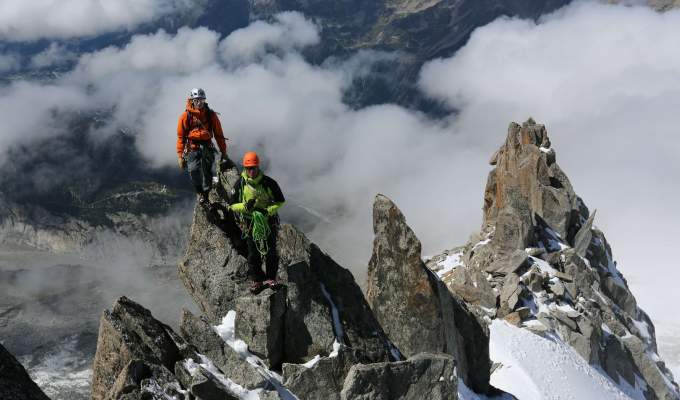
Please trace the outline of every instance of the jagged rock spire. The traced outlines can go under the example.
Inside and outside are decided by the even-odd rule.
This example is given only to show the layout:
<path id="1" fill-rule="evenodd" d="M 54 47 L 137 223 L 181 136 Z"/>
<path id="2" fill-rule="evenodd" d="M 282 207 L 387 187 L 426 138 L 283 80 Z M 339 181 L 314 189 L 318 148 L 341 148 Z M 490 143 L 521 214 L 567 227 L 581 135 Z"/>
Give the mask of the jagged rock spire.
<path id="1" fill-rule="evenodd" d="M 484 221 L 481 234 L 463 246 L 431 259 L 427 264 L 442 277 L 450 290 L 465 299 L 471 308 L 491 318 L 502 318 L 540 334 L 556 334 L 592 364 L 600 368 L 623 387 L 638 388 L 647 399 L 680 399 L 680 392 L 670 373 L 658 356 L 653 324 L 645 312 L 640 309 L 624 278 L 618 270 L 604 233 L 594 226 L 595 216 L 575 193 L 567 177 L 557 164 L 545 127 L 530 119 L 521 125 L 511 122 L 505 142 L 490 160 L 494 168 L 489 174 L 484 197 Z M 489 301 L 482 293 L 492 293 L 496 301 Z"/>
<path id="2" fill-rule="evenodd" d="M 495 227 L 494 243 L 505 248 L 524 249 L 532 242 L 537 216 L 546 221 L 550 227 L 564 239 L 570 240 L 583 222 L 588 218 L 588 211 L 574 192 L 569 180 L 556 162 L 555 152 L 551 147 L 545 126 L 536 123 L 531 118 L 521 126 L 513 122 L 509 126 L 506 141 L 493 156 L 489 163 L 495 167 L 489 174 L 484 195 L 484 228 Z"/>
<path id="3" fill-rule="evenodd" d="M 489 339 L 486 324 L 478 320 L 468 309 L 462 300 L 452 295 L 435 274 L 429 271 L 422 260 L 421 243 L 408 225 L 404 216 L 397 206 L 384 195 L 376 195 L 373 208 L 373 223 L 375 236 L 372 256 L 368 268 L 367 298 L 378 320 L 394 343 L 406 357 L 410 357 L 422 352 L 436 352 L 447 353 L 455 357 L 459 375 L 468 386 L 480 393 L 488 393 L 491 362 L 489 358 L 488 347 Z"/>

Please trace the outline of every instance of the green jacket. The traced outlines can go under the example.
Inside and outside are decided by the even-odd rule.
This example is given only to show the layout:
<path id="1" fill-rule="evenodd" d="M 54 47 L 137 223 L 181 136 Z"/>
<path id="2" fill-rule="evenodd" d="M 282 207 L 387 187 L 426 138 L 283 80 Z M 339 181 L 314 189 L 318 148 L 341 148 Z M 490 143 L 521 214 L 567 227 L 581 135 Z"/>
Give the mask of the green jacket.
<path id="1" fill-rule="evenodd" d="M 253 210 L 258 209 L 266 212 L 266 216 L 274 216 L 283 205 L 285 201 L 282 191 L 276 181 L 260 172 L 255 178 L 249 178 L 244 170 L 240 178 L 235 185 L 231 196 L 229 208 L 234 212 L 250 216 Z M 255 199 L 255 204 L 252 211 L 246 211 L 246 204 L 251 199 Z"/>

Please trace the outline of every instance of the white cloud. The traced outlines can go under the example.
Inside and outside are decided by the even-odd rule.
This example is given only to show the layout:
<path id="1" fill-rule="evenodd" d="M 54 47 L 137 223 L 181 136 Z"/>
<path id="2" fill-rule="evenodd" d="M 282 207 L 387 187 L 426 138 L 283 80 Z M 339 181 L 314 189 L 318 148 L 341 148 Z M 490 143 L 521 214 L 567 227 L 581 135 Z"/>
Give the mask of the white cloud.
<path id="1" fill-rule="evenodd" d="M 3 88 L 0 98 L 0 105 L 1 115 L 4 127 L 0 147 L 0 165 L 4 160 L 7 148 L 16 144 L 27 144 L 37 139 L 45 138 L 63 132 L 67 127 L 60 115 L 64 113 L 87 110 L 97 106 L 84 93 L 82 88 L 69 85 L 45 85 L 20 81 Z"/>
<path id="2" fill-rule="evenodd" d="M 20 57 L 14 54 L 0 54 L 0 73 L 9 72 L 16 69 L 20 66 Z"/>
<path id="3" fill-rule="evenodd" d="M 614 254 L 642 305 L 652 311 L 653 318 L 666 312 L 668 304 L 680 301 L 675 285 L 680 278 L 675 251 L 678 240 L 680 192 L 676 184 L 680 179 L 678 156 L 680 152 L 680 51 L 680 11 L 657 13 L 645 7 L 627 7 L 579 2 L 537 22 L 503 18 L 475 31 L 467 45 L 451 58 L 432 62 L 423 69 L 421 84 L 425 91 L 444 100 L 460 111 L 456 126 L 464 131 L 477 131 L 489 152 L 499 143 L 500 133 L 510 120 L 522 121 L 531 115 L 547 126 L 561 165 L 589 207 L 598 209 L 597 223 L 612 243 Z"/>
<path id="4" fill-rule="evenodd" d="M 216 49 L 219 38 L 218 34 L 205 28 L 190 29 L 186 28 L 180 28 L 175 36 L 161 30 L 154 34 L 134 36 L 130 42 L 124 48 L 110 47 L 94 53 L 85 55 L 81 58 L 74 75 L 80 78 L 89 80 L 96 83 L 111 77 L 130 73 L 135 74 L 153 74 L 163 78 L 169 74 L 187 74 L 197 71 L 214 62 L 216 55 Z"/>
<path id="5" fill-rule="evenodd" d="M 69 38 L 93 35 L 118 30 L 129 29 L 138 25 L 158 18 L 188 4 L 185 0 L 117 0 L 113 1 L 95 0 L 3 0 L 0 4 L 0 39 L 15 41 L 30 41 L 45 38 Z"/>
<path id="6" fill-rule="evenodd" d="M 271 50 L 288 51 L 315 44 L 320 41 L 319 28 L 306 19 L 300 12 L 284 12 L 276 15 L 274 24 L 261 21 L 256 21 L 244 28 L 237 30 L 229 35 L 220 45 L 223 60 L 228 63 L 233 64 L 253 61 Z"/>
<path id="7" fill-rule="evenodd" d="M 63 65 L 73 61 L 77 60 L 78 56 L 77 54 L 71 51 L 65 46 L 55 42 L 52 42 L 48 48 L 32 57 L 30 62 L 32 67 L 37 68 L 46 68 L 46 67 Z"/>

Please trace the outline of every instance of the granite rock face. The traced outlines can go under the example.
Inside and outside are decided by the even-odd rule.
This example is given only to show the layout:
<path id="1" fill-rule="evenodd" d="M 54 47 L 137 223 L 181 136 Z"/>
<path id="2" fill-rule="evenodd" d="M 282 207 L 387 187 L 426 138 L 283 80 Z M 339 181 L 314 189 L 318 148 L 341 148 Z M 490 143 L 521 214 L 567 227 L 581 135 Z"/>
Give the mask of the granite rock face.
<path id="1" fill-rule="evenodd" d="M 236 335 L 247 343 L 250 351 L 259 356 L 272 367 L 280 367 L 282 363 L 305 363 L 317 355 L 329 355 L 335 341 L 352 347 L 364 362 L 388 361 L 390 355 L 390 345 L 381 327 L 373 315 L 360 289 L 350 272 L 336 263 L 293 226 L 284 224 L 279 228 L 277 252 L 279 260 L 278 276 L 284 287 L 275 291 L 268 289 L 254 296 L 248 291 L 247 264 L 240 239 L 241 235 L 231 213 L 221 213 L 216 220 L 197 207 L 186 254 L 179 266 L 179 275 L 209 323 L 216 326 L 229 310 L 236 310 Z M 238 175 L 234 168 L 223 171 L 224 192 L 229 192 Z"/>
<path id="2" fill-rule="evenodd" d="M 484 195 L 484 218 L 481 233 L 465 245 L 428 261 L 427 266 L 440 275 L 450 291 L 472 299 L 468 306 L 487 319 L 502 318 L 543 335 L 555 334 L 592 364 L 601 367 L 614 382 L 635 387 L 640 380 L 646 381 L 645 394 L 646 399 L 680 399 L 680 392 L 670 372 L 658 356 L 653 324 L 645 312 L 638 307 L 625 279 L 616 267 L 612 251 L 603 232 L 594 226 L 595 215 L 576 194 L 568 178 L 559 166 L 545 127 L 530 119 L 521 125 L 511 122 L 505 142 L 489 161 L 493 168 L 489 175 Z M 495 306 L 489 308 L 490 300 L 484 303 L 471 297 L 465 289 L 471 285 L 476 287 L 484 282 L 496 298 Z M 454 256 L 459 260 L 453 271 L 442 272 L 447 258 Z"/>
<path id="3" fill-rule="evenodd" d="M 377 195 L 373 207 L 373 222 L 375 238 L 373 245 L 373 254 L 369 262 L 368 271 L 367 298 L 374 313 L 390 338 L 406 357 L 425 351 L 444 351 L 446 342 L 441 308 L 439 304 L 436 283 L 430 280 L 429 272 L 421 258 L 421 243 L 407 224 L 401 211 L 385 196 Z"/>
<path id="4" fill-rule="evenodd" d="M 93 367 L 92 400 L 115 398 L 123 394 L 158 385 L 165 394 L 177 394 L 180 386 L 174 379 L 173 371 L 175 363 L 181 359 L 181 352 L 174 338 L 176 334 L 166 325 L 156 320 L 147 309 L 125 297 L 120 297 L 110 311 L 106 309 L 101 316 L 97 348 Z"/>
<path id="5" fill-rule="evenodd" d="M 487 326 L 470 311 L 463 300 L 449 291 L 436 274 L 427 268 L 421 257 L 421 243 L 407 224 L 404 216 L 394 203 L 383 195 L 377 195 L 374 203 L 373 216 L 375 237 L 373 251 L 368 270 L 367 297 L 377 318 L 394 344 L 408 357 L 424 352 L 437 353 L 447 353 L 455 357 L 458 367 L 458 374 L 468 386 L 480 393 L 488 393 L 491 362 L 489 358 L 488 347 L 489 339 Z"/>
<path id="6" fill-rule="evenodd" d="M 455 371 L 455 360 L 450 355 L 421 353 L 405 361 L 365 365 L 359 364 L 352 367 L 346 380 L 341 395 L 341 400 L 415 400 L 420 399 L 443 400 L 457 400 L 457 379 Z"/>

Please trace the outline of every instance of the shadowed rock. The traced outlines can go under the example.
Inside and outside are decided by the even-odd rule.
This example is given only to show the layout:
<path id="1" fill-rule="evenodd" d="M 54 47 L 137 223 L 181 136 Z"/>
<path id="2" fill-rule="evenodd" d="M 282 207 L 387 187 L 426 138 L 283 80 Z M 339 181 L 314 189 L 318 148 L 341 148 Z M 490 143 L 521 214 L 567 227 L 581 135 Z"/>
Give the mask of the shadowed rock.
<path id="1" fill-rule="evenodd" d="M 346 400 L 418 400 L 422 399 L 437 400 L 457 400 L 457 379 L 455 371 L 455 360 L 450 355 L 421 353 L 406 361 L 374 364 L 367 365 L 359 364 L 354 366 L 347 377 L 341 395 L 341 399 Z"/>
<path id="2" fill-rule="evenodd" d="M 304 393 L 306 398 L 335 400 L 339 400 L 345 379 L 353 365 L 359 362 L 353 351 L 345 346 L 341 346 L 336 353 L 326 357 L 322 357 L 312 365 L 290 364 L 283 364 L 283 370 L 284 382 L 287 388 L 294 393 Z"/>
<path id="3" fill-rule="evenodd" d="M 0 399 L 30 400 L 50 400 L 32 380 L 22 365 L 18 362 L 14 356 L 10 353 L 0 344 Z"/>
<path id="4" fill-rule="evenodd" d="M 485 324 L 479 322 L 476 317 L 468 308 L 463 300 L 454 296 L 438 278 L 425 265 L 421 258 L 421 244 L 408 225 L 401 211 L 385 196 L 377 195 L 374 203 L 373 214 L 375 236 L 373 254 L 369 263 L 367 295 L 376 316 L 390 338 L 405 356 L 413 356 L 420 352 L 448 353 L 456 359 L 458 366 L 458 374 L 470 387 L 481 393 L 489 392 L 490 363 L 488 349 L 488 330 Z"/>
<path id="5" fill-rule="evenodd" d="M 123 376 L 118 382 L 119 386 L 127 387 L 130 381 L 141 383 L 141 379 L 136 379 L 137 372 L 144 371 L 145 379 L 155 376 L 159 379 L 165 378 L 162 373 L 155 375 L 149 372 L 160 371 L 173 371 L 175 362 L 181 358 L 180 350 L 169 332 L 172 328 L 154 319 L 148 310 L 125 297 L 120 297 L 110 311 L 105 309 L 101 317 L 96 353 L 93 366 L 92 395 L 93 400 L 104 399 L 117 382 L 122 372 Z M 138 363 L 129 364 L 133 361 L 139 361 L 145 363 L 145 367 Z"/>

